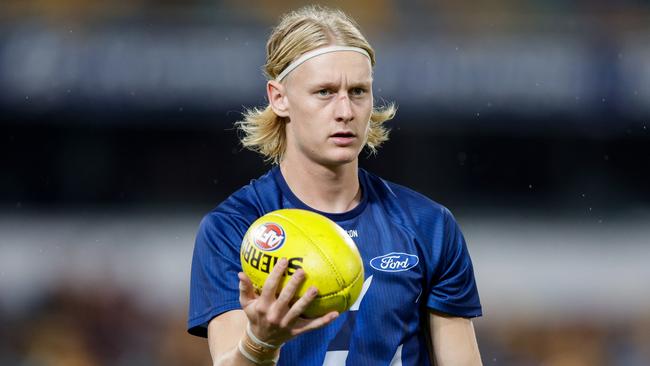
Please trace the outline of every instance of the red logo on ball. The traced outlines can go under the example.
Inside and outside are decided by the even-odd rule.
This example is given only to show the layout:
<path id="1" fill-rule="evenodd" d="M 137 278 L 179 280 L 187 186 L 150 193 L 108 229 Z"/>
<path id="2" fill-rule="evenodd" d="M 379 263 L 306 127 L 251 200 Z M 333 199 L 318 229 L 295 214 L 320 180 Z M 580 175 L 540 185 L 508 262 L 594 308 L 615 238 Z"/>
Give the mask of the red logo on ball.
<path id="1" fill-rule="evenodd" d="M 256 228 L 253 236 L 254 242 L 257 247 L 262 250 L 268 251 L 272 251 L 276 250 L 282 246 L 285 240 L 285 235 L 284 231 L 281 226 L 275 223 L 264 223 Z"/>

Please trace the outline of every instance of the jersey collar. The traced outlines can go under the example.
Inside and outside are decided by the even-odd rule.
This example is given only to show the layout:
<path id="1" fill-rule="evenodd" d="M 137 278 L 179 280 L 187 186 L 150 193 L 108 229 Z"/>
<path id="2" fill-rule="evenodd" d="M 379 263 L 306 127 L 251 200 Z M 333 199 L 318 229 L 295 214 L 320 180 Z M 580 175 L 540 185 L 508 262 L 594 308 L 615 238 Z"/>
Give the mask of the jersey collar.
<path id="1" fill-rule="evenodd" d="M 341 213 L 330 213 L 317 210 L 307 205 L 298 198 L 291 190 L 285 180 L 278 165 L 277 165 L 272 168 L 271 173 L 273 176 L 275 181 L 281 190 L 283 194 L 295 208 L 303 209 L 318 213 L 336 222 L 344 221 L 354 218 L 363 212 L 368 202 L 368 191 L 365 178 L 365 171 L 359 167 L 359 179 L 360 187 L 362 191 L 361 196 L 361 200 L 358 205 L 349 211 Z"/>

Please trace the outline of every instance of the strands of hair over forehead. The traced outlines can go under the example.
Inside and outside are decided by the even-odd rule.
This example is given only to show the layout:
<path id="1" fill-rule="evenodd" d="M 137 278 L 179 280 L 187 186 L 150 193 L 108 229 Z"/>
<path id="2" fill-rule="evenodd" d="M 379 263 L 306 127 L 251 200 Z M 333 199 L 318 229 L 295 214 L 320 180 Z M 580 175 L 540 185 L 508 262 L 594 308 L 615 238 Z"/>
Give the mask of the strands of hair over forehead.
<path id="1" fill-rule="evenodd" d="M 267 43 L 267 62 L 264 68 L 267 78 L 273 79 L 294 60 L 304 53 L 323 46 L 330 45 L 352 46 L 364 49 L 369 54 L 372 67 L 375 63 L 374 51 L 360 31 L 358 26 L 353 20 L 340 10 L 327 8 L 319 6 L 308 6 L 284 15 L 278 25 L 271 34 Z"/>
<path id="2" fill-rule="evenodd" d="M 340 10 L 317 6 L 308 6 L 284 15 L 278 25 L 273 30 L 266 45 L 267 59 L 263 69 L 268 80 L 274 79 L 293 61 L 308 51 L 328 45 L 335 45 L 356 47 L 367 50 L 372 65 L 376 64 L 374 51 L 361 32 L 356 22 Z M 241 142 L 243 146 L 264 156 L 266 160 L 276 164 L 281 161 L 286 147 L 285 125 L 288 119 L 276 115 L 269 105 L 264 108 L 250 108 L 243 113 L 243 120 L 236 122 L 236 126 L 241 133 Z M 365 145 L 371 153 L 375 153 L 380 145 L 387 140 L 389 131 L 383 124 L 394 117 L 396 109 L 393 103 L 373 109 L 370 119 L 368 137 Z"/>

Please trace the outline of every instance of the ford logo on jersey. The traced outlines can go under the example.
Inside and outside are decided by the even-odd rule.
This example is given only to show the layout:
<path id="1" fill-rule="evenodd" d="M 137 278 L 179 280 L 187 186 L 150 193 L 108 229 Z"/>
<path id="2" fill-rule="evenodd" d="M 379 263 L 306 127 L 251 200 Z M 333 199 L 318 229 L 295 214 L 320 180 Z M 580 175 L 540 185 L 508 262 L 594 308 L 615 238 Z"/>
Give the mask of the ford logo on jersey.
<path id="1" fill-rule="evenodd" d="M 387 254 L 373 258 L 370 262 L 370 265 L 375 269 L 381 271 L 390 272 L 394 272 L 405 271 L 410 269 L 416 266 L 419 262 L 418 256 L 412 254 L 392 252 L 392 253 Z"/>

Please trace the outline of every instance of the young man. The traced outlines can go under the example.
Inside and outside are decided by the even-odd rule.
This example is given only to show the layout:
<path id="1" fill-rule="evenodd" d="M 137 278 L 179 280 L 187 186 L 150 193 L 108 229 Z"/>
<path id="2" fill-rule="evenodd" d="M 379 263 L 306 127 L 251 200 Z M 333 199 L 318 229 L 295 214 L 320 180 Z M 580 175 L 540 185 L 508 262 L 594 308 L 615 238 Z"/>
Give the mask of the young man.
<path id="1" fill-rule="evenodd" d="M 203 219 L 197 237 L 193 260 L 188 328 L 191 334 L 208 337 L 210 350 L 215 365 L 419 365 L 481 365 L 471 318 L 482 314 L 470 258 L 462 235 L 452 215 L 448 210 L 416 192 L 382 179 L 358 168 L 358 155 L 365 146 L 373 151 L 388 138 L 383 123 L 394 115 L 394 106 L 373 108 L 372 81 L 374 52 L 353 21 L 341 12 L 317 7 L 308 7 L 286 15 L 272 33 L 267 44 L 268 108 L 250 110 L 238 125 L 244 133 L 243 145 L 261 153 L 276 164 L 268 173 L 236 192 Z M 331 313 L 316 319 L 307 319 L 299 316 L 318 291 L 313 288 L 298 301 L 292 302 L 293 295 L 308 274 L 299 269 L 276 297 L 276 292 L 287 262 L 279 260 L 259 295 L 254 292 L 250 280 L 240 271 L 239 250 L 243 235 L 254 220 L 268 212 L 282 208 L 301 208 L 321 213 L 352 233 L 363 259 L 366 276 L 362 293 L 351 309 L 343 314 Z M 408 264 L 398 271 L 382 267 L 379 263 L 393 260 Z"/>

